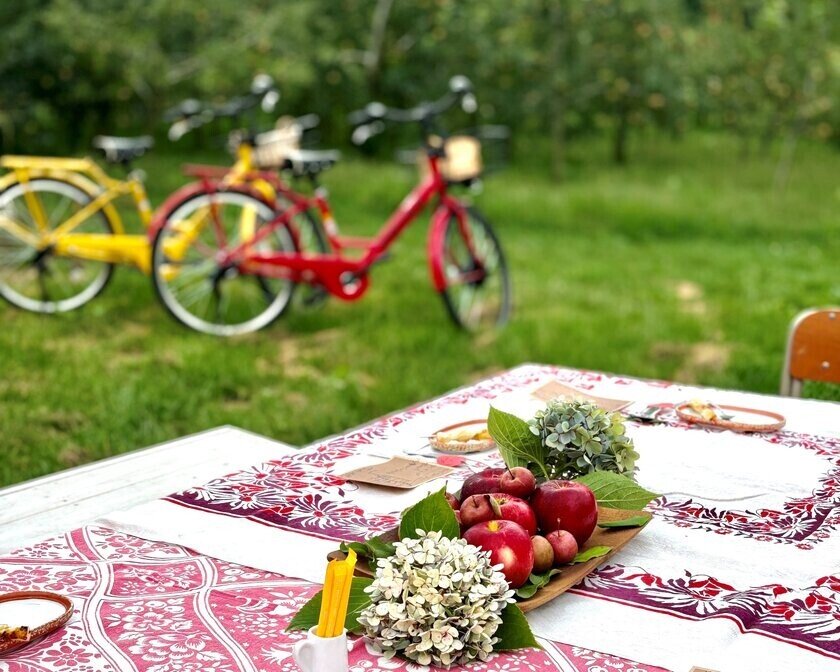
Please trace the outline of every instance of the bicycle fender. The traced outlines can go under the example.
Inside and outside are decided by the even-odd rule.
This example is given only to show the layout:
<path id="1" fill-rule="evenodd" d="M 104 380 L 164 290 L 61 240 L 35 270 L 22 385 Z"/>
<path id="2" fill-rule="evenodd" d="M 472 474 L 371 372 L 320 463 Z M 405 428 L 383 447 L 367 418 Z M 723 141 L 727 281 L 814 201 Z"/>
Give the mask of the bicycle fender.
<path id="1" fill-rule="evenodd" d="M 273 204 L 257 191 L 245 185 L 223 185 L 218 179 L 208 182 L 201 181 L 188 183 L 175 191 L 155 210 L 147 231 L 147 235 L 150 241 L 154 240 L 158 232 L 163 226 L 172 212 L 184 202 L 200 194 L 211 193 L 218 191 L 238 192 L 252 196 L 264 202 L 273 209 Z"/>
<path id="2" fill-rule="evenodd" d="M 29 180 L 41 178 L 53 179 L 71 184 L 84 192 L 93 199 L 100 195 L 103 190 L 102 186 L 85 176 L 75 172 L 58 169 L 39 168 L 27 170 Z M 111 202 L 102 207 L 102 211 L 108 220 L 115 234 L 124 234 L 124 227 L 116 209 Z M 13 171 L 0 178 L 0 193 L 20 181 L 17 174 Z"/>

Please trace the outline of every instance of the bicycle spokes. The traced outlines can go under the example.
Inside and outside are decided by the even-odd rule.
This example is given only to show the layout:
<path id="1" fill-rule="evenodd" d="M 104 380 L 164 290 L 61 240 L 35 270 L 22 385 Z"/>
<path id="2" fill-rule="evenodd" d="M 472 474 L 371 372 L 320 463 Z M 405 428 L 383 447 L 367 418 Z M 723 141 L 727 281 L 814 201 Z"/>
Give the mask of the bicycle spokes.
<path id="1" fill-rule="evenodd" d="M 498 242 L 489 225 L 473 209 L 467 209 L 463 221 L 452 215 L 447 225 L 441 255 L 445 286 L 442 295 L 451 316 L 460 326 L 472 330 L 482 327 L 502 324 L 507 318 L 510 305 L 510 298 L 506 267 Z"/>
<path id="2" fill-rule="evenodd" d="M 78 257 L 64 245 L 64 238 L 53 239 L 54 232 L 63 222 L 80 211 L 92 201 L 91 197 L 76 186 L 57 179 L 39 178 L 26 183 L 15 183 L 0 195 L 0 295 L 19 307 L 38 312 L 60 312 L 77 308 L 91 299 L 103 289 L 110 275 L 111 265 L 99 259 Z M 108 235 L 112 233 L 109 221 L 101 212 L 95 212 L 79 222 L 73 233 L 77 238 L 94 235 Z"/>

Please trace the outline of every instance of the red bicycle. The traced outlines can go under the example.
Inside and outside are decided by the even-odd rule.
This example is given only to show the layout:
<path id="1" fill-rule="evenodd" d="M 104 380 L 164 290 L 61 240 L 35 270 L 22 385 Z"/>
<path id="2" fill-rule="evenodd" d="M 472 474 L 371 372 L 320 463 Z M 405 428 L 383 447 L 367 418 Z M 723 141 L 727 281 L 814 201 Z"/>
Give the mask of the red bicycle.
<path id="1" fill-rule="evenodd" d="M 510 280 L 501 246 L 489 222 L 474 208 L 448 193 L 453 183 L 442 174 L 440 163 L 445 156 L 445 137 L 437 125 L 437 118 L 459 102 L 466 108 L 475 106 L 470 80 L 461 76 L 452 78 L 448 93 L 437 101 L 406 110 L 388 108 L 377 102 L 350 116 L 355 126 L 354 140 L 361 141 L 385 129 L 385 122 L 420 124 L 428 171 L 418 185 L 405 197 L 378 234 L 371 238 L 345 237 L 339 232 L 324 190 L 317 187 L 311 197 L 290 191 L 283 194 L 292 204 L 278 215 L 260 196 L 243 193 L 226 194 L 226 201 L 209 203 L 205 213 L 208 225 L 198 228 L 193 220 L 187 227 L 197 233 L 189 250 L 183 250 L 184 220 L 175 213 L 168 218 L 155 237 L 152 260 L 154 285 L 165 307 L 180 323 L 207 334 L 229 336 L 252 332 L 271 323 L 289 306 L 295 285 L 303 283 L 315 286 L 335 297 L 352 302 L 362 297 L 370 284 L 369 270 L 383 258 L 392 244 L 434 198 L 438 199 L 428 236 L 427 255 L 433 286 L 440 294 L 454 323 L 467 330 L 501 326 L 508 320 L 511 309 Z M 298 248 L 293 221 L 297 215 L 316 210 L 330 248 L 326 253 L 303 252 Z M 329 163 L 317 152 L 302 151 L 290 154 L 287 159 L 297 173 L 315 178 Z"/>

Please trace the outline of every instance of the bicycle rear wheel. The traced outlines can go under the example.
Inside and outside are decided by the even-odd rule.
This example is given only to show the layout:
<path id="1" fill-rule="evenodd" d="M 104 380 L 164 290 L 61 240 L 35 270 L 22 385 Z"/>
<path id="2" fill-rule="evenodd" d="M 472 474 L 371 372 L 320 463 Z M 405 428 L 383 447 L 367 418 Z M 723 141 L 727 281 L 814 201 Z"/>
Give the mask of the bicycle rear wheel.
<path id="1" fill-rule="evenodd" d="M 500 327 L 508 321 L 511 309 L 511 289 L 506 262 L 497 237 L 488 221 L 474 207 L 466 207 L 463 226 L 455 214 L 451 212 L 439 249 L 435 250 L 440 262 L 445 284 L 441 296 L 451 319 L 460 327 L 471 332 L 490 327 Z"/>
<path id="2" fill-rule="evenodd" d="M 275 213 L 266 203 L 247 193 L 232 190 L 197 194 L 174 209 L 156 235 L 152 252 L 152 275 L 155 288 L 164 306 L 173 317 L 186 326 L 206 334 L 221 336 L 233 336 L 253 332 L 266 326 L 282 314 L 290 302 L 294 288 L 292 280 L 242 273 L 236 265 L 221 266 L 219 262 L 220 254 L 237 246 L 261 227 L 274 219 Z M 280 227 L 253 246 L 260 253 L 296 252 L 295 242 L 286 227 Z"/>
<path id="3" fill-rule="evenodd" d="M 298 250 L 303 253 L 318 254 L 327 254 L 332 251 L 320 220 L 308 210 L 304 210 L 291 218 L 289 224 L 294 229 Z M 322 286 L 310 284 L 303 284 L 297 287 L 296 305 L 309 309 L 319 306 L 326 302 L 330 295 Z M 291 208 L 291 203 L 287 201 L 282 201 L 278 198 L 275 208 L 278 215 L 282 213 L 283 203 Z"/>
<path id="4" fill-rule="evenodd" d="M 93 299 L 105 288 L 111 276 L 113 265 L 106 262 L 55 254 L 51 246 L 44 242 L 45 235 L 51 232 L 92 201 L 91 196 L 83 190 L 68 182 L 51 178 L 38 178 L 25 183 L 14 183 L 0 194 L 0 296 L 19 308 L 39 313 L 58 313 L 76 309 Z M 99 210 L 88 217 L 72 230 L 73 234 L 101 234 L 110 235 L 114 233 L 111 223 L 103 211 Z"/>

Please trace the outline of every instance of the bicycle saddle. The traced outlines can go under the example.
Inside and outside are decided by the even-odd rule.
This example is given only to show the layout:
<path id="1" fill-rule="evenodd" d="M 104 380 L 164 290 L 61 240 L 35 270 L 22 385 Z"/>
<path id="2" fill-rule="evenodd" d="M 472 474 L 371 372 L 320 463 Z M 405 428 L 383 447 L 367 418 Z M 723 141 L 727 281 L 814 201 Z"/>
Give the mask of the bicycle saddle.
<path id="1" fill-rule="evenodd" d="M 152 148 L 154 144 L 152 136 L 123 137 L 98 135 L 93 140 L 93 146 L 102 152 L 106 161 L 110 163 L 126 163 L 141 156 L 148 150 Z"/>
<path id="2" fill-rule="evenodd" d="M 290 170 L 296 175 L 300 176 L 307 175 L 316 175 L 326 170 L 334 165 L 340 158 L 340 152 L 332 150 L 303 150 L 295 149 L 286 151 L 284 168 Z"/>

